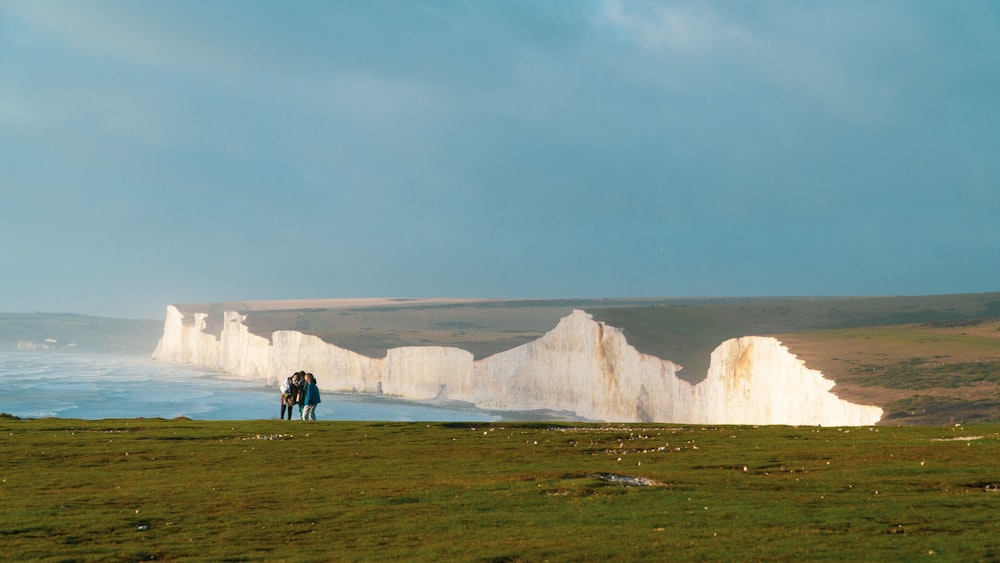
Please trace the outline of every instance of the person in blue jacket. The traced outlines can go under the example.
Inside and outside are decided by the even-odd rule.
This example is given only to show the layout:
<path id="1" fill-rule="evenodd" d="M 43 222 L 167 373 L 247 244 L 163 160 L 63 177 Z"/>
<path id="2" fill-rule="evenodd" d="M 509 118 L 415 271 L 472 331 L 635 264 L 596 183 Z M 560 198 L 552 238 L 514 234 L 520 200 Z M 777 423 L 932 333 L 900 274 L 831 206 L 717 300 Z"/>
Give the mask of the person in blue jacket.
<path id="1" fill-rule="evenodd" d="M 305 406 L 302 415 L 302 420 L 316 420 L 315 415 L 316 406 L 321 402 L 320 395 L 315 378 L 312 373 L 306 373 L 306 383 L 304 397 L 304 402 Z"/>

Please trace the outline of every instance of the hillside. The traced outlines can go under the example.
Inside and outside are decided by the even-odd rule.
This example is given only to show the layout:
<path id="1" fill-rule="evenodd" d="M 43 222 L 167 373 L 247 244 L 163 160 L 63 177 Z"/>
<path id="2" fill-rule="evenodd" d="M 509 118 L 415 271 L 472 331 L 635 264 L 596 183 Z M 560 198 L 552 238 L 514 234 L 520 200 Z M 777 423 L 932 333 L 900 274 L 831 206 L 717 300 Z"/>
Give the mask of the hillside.
<path id="1" fill-rule="evenodd" d="M 252 333 L 269 338 L 274 330 L 295 330 L 374 358 L 382 357 L 389 348 L 401 346 L 442 345 L 463 348 L 482 358 L 538 338 L 574 309 L 585 310 L 597 319 L 624 330 L 631 344 L 644 353 L 673 360 L 685 366 L 689 379 L 698 380 L 706 371 L 709 352 L 722 341 L 734 337 L 914 323 L 1000 318 L 1000 293 L 894 297 L 802 297 L 683 299 L 649 298 L 641 299 L 483 300 L 405 299 L 268 301 L 176 305 L 183 313 L 235 311 L 247 314 L 246 322 Z M 218 335 L 222 326 L 210 324 L 206 331 Z M 210 314 L 209 323 L 220 317 Z"/>
<path id="2" fill-rule="evenodd" d="M 11 350 L 19 347 L 43 350 L 95 352 L 126 354 L 151 354 L 162 331 L 163 321 L 149 320 L 119 319 L 71 314 L 55 313 L 0 313 L 0 350 Z"/>
<path id="3" fill-rule="evenodd" d="M 883 407 L 888 412 L 884 420 L 889 423 L 925 424 L 991 421 L 1000 419 L 1000 319 L 970 319 L 965 320 L 827 330 L 775 335 L 805 362 L 837 382 L 834 393 L 847 400 L 863 400 Z"/>

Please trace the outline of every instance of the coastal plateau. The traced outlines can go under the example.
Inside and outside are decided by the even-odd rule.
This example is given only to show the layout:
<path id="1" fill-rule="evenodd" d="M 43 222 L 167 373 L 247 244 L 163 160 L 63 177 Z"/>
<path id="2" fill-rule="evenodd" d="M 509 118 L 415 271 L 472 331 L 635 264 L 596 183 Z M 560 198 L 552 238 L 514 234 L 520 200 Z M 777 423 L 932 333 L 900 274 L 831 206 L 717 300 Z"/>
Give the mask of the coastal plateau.
<path id="1" fill-rule="evenodd" d="M 775 424 L 841 426 L 876 424 L 884 415 L 879 406 L 849 402 L 832 393 L 835 382 L 809 367 L 773 336 L 737 336 L 721 340 L 710 353 L 706 371 L 681 377 L 682 365 L 678 361 L 641 351 L 628 341 L 626 331 L 602 320 L 601 302 L 591 308 L 568 308 L 549 330 L 514 331 L 504 346 L 488 347 L 460 323 L 452 323 L 451 329 L 471 345 L 440 345 L 431 340 L 425 345 L 384 345 L 380 351 L 363 353 L 357 345 L 346 346 L 311 333 L 307 316 L 297 315 L 302 325 L 270 331 L 254 330 L 253 312 L 267 307 L 243 304 L 223 307 L 168 307 L 163 333 L 153 357 L 160 361 L 193 364 L 274 385 L 298 369 L 316 373 L 321 390 L 390 396 L 419 401 L 459 401 L 494 411 L 557 411 L 586 420 L 710 424 Z M 391 302 L 363 303 L 339 303 L 344 318 L 354 311 L 393 307 Z"/>

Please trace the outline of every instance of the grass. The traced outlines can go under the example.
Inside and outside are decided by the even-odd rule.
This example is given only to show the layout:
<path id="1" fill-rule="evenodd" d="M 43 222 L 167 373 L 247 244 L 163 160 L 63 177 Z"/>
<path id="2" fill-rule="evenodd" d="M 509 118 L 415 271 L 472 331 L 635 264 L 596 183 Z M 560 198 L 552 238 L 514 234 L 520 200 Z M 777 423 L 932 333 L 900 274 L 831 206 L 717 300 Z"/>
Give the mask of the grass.
<path id="1" fill-rule="evenodd" d="M 902 389 L 924 389 L 948 386 L 967 387 L 985 383 L 1000 384 L 1000 360 L 991 359 L 975 361 L 943 362 L 931 361 L 924 358 L 913 358 L 908 361 L 889 365 L 865 365 L 858 368 L 864 373 L 871 373 L 872 375 L 859 378 L 855 381 L 862 385 L 881 385 L 886 387 Z"/>
<path id="2" fill-rule="evenodd" d="M 1000 557 L 998 528 L 1000 425 L 854 428 L 699 426 L 631 424 L 502 424 L 149 420 L 22 420 L 0 416 L 0 537 L 6 558 L 60 561 L 155 560 L 310 560 L 601 561 L 739 559 L 909 560 L 934 554 L 949 560 L 995 560 Z"/>
<path id="3" fill-rule="evenodd" d="M 1000 319 L 975 320 L 835 329 L 775 335 L 809 366 L 837 382 L 834 392 L 844 399 L 882 406 L 886 411 L 886 421 L 890 423 L 932 424 L 1000 420 Z"/>

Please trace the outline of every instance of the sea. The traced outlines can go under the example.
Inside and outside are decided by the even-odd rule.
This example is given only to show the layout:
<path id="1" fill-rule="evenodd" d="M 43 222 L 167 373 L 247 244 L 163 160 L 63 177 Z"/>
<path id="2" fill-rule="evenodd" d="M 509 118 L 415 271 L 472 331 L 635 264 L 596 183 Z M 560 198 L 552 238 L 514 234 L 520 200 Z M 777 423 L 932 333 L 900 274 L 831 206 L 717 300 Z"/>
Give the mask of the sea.
<path id="1" fill-rule="evenodd" d="M 17 350 L 0 352 L 0 412 L 23 418 L 59 418 L 92 420 L 114 418 L 173 418 L 184 417 L 197 420 L 238 420 L 279 419 L 280 410 L 278 388 L 196 367 L 157 362 L 147 357 L 89 353 Z M 316 411 L 317 420 L 480 422 L 501 420 L 500 415 L 461 404 L 438 405 L 350 393 L 321 392 L 322 401 Z"/>

